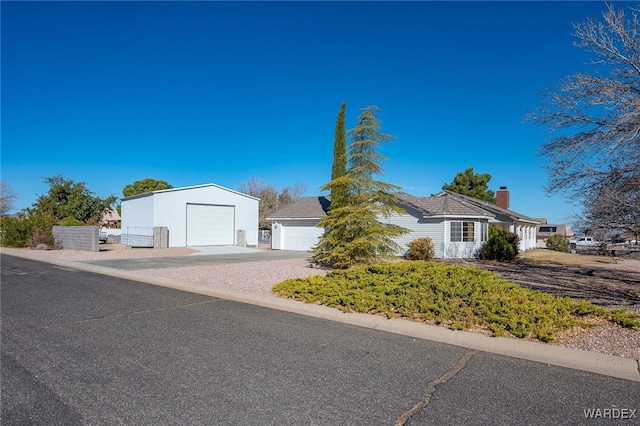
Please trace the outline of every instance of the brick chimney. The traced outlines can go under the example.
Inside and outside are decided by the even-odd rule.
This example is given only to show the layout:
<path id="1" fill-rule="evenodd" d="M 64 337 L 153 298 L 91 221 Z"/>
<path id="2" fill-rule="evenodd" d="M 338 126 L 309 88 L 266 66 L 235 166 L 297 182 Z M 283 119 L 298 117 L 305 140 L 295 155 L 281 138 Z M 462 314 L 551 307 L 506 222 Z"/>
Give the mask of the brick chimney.
<path id="1" fill-rule="evenodd" d="M 496 206 L 505 209 L 509 209 L 509 199 L 510 195 L 509 191 L 506 186 L 501 186 L 499 190 L 497 191 L 496 192 Z"/>

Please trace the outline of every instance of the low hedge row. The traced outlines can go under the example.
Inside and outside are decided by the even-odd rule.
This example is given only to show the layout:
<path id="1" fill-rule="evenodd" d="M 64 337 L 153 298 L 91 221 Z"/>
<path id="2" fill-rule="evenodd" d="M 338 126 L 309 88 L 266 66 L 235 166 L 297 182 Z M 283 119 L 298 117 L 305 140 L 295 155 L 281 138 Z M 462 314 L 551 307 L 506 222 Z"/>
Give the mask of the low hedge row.
<path id="1" fill-rule="evenodd" d="M 403 262 L 364 266 L 341 271 L 331 271 L 325 277 L 317 276 L 301 279 L 290 279 L 274 286 L 274 291 L 283 296 L 312 303 L 319 303 L 348 312 L 382 313 L 389 317 L 402 317 L 426 321 L 456 329 L 469 329 L 475 326 L 485 327 L 498 337 L 507 332 L 519 338 L 533 337 L 546 342 L 554 338 L 555 333 L 574 326 L 590 326 L 580 318 L 586 315 L 601 316 L 627 327 L 640 326 L 637 315 L 622 310 L 610 311 L 598 307 L 587 301 L 574 302 L 571 298 L 556 297 L 542 292 L 521 287 L 498 277 L 495 273 L 471 267 L 465 267 L 435 262 L 407 261 Z"/>

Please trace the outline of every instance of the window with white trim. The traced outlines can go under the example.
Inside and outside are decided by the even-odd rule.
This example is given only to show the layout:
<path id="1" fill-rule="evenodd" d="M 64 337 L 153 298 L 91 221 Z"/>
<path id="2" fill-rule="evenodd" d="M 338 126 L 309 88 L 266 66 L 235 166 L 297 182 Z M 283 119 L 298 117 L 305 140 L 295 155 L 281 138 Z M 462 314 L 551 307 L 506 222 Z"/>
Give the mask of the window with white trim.
<path id="1" fill-rule="evenodd" d="M 486 222 L 481 222 L 481 242 L 485 242 L 488 241 L 488 223 Z"/>
<path id="2" fill-rule="evenodd" d="M 451 222 L 450 237 L 451 242 L 475 242 L 475 235 L 474 231 L 475 227 L 475 222 Z"/>

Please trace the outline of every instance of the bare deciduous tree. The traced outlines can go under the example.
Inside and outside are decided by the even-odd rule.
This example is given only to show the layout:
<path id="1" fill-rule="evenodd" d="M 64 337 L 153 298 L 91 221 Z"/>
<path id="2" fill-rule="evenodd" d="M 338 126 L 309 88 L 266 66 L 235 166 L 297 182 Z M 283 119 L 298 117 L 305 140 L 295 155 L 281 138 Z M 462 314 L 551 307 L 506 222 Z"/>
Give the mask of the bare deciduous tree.
<path id="1" fill-rule="evenodd" d="M 595 234 L 605 235 L 620 234 L 633 237 L 637 242 L 640 231 L 640 177 L 629 178 L 621 175 L 613 175 L 611 180 L 607 184 L 592 188 L 590 195 L 584 204 L 584 219 L 588 227 Z"/>
<path id="2" fill-rule="evenodd" d="M 270 229 L 270 223 L 265 219 L 267 215 L 301 198 L 306 192 L 306 186 L 298 182 L 291 186 L 286 186 L 279 192 L 271 182 L 253 177 L 247 181 L 243 182 L 238 189 L 238 191 L 260 199 L 259 208 L 259 229 Z"/>
<path id="3" fill-rule="evenodd" d="M 297 182 L 292 186 L 287 186 L 282 189 L 278 195 L 278 199 L 277 208 L 281 208 L 293 202 L 298 200 L 303 197 L 306 192 L 306 186 L 300 183 L 301 182 Z"/>
<path id="4" fill-rule="evenodd" d="M 595 58 L 592 62 L 593 73 L 576 73 L 564 79 L 555 90 L 548 90 L 542 94 L 540 105 L 536 111 L 527 116 L 533 122 L 547 127 L 552 136 L 539 150 L 548 162 L 549 181 L 546 189 L 551 193 L 562 192 L 573 201 L 584 203 L 586 208 L 600 210 L 594 203 L 604 203 L 604 200 L 625 199 L 625 193 L 619 193 L 632 187 L 613 182 L 639 182 L 640 170 L 640 27 L 636 10 L 630 9 L 630 18 L 623 9 L 617 10 L 611 5 L 607 5 L 602 22 L 591 19 L 574 25 L 576 46 L 594 54 Z"/>
<path id="5" fill-rule="evenodd" d="M 17 195 L 4 181 L 0 181 L 0 216 L 4 216 L 13 209 L 14 205 Z"/>

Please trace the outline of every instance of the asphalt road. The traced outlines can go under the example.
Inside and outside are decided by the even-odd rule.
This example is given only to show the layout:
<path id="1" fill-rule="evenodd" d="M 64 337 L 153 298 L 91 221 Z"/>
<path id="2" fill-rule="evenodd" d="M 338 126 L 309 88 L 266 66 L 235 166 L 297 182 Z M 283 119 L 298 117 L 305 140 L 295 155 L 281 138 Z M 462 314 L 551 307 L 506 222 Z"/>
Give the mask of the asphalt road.
<path id="1" fill-rule="evenodd" d="M 622 424 L 638 424 L 640 404 L 640 383 L 457 347 L 295 314 L 2 255 L 0 296 L 2 345 L 1 350 L 2 425 L 46 424 L 125 424 L 148 425 L 166 424 L 299 425 L 391 425 L 403 419 L 407 425 L 485 424 L 587 424 L 586 413 L 633 417 Z"/>

